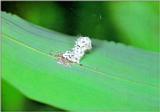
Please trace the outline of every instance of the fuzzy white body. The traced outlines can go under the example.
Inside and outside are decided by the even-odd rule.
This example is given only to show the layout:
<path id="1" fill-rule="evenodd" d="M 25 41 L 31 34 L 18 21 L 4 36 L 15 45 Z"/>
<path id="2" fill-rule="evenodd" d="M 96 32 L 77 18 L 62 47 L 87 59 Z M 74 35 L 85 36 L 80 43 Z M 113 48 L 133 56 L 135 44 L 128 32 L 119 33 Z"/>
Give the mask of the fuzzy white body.
<path id="1" fill-rule="evenodd" d="M 65 58 L 65 59 L 70 61 L 71 62 L 75 63 L 79 63 L 82 57 L 85 55 L 86 51 L 91 50 L 92 49 L 92 45 L 91 41 L 89 37 L 80 37 L 80 39 L 79 37 L 75 43 L 74 48 L 73 48 L 69 51 L 67 51 L 61 55 L 63 56 L 61 57 Z"/>

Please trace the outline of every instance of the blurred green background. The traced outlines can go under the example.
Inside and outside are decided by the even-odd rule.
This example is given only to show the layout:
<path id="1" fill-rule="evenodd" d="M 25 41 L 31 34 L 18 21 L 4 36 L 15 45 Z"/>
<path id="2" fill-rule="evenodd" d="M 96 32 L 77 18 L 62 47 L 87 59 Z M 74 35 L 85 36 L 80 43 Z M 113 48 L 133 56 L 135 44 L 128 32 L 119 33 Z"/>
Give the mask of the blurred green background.
<path id="1" fill-rule="evenodd" d="M 160 2 L 100 2 L 68 2 L 70 1 L 64 2 L 51 1 L 45 2 L 27 2 L 9 1 L 7 2 L 2 2 L 2 11 L 11 12 L 9 13 L 15 14 L 33 23 L 55 31 L 56 31 L 70 35 L 78 36 L 80 35 L 84 36 L 88 36 L 92 38 L 96 38 L 102 40 L 112 41 L 119 42 L 139 48 L 153 52 L 159 52 L 159 45 L 160 17 L 159 19 L 160 7 L 159 9 Z M 40 102 L 33 101 L 23 95 L 17 90 L 5 81 L 2 81 L 2 110 L 35 110 L 39 111 L 50 110 L 64 110 L 55 107 L 51 107 L 47 105 L 39 103 Z"/>

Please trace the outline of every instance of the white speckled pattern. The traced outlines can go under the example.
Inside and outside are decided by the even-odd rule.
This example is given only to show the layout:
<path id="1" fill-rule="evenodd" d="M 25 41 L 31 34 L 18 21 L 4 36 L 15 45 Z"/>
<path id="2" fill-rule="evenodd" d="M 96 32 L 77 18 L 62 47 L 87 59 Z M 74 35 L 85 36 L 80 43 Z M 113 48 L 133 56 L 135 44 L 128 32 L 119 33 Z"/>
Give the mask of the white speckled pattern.
<path id="1" fill-rule="evenodd" d="M 89 37 L 80 37 L 80 39 L 79 37 L 75 43 L 74 48 L 73 47 L 70 51 L 66 51 L 66 52 L 62 54 L 63 58 L 64 58 L 74 63 L 79 63 L 81 58 L 84 56 L 85 52 L 92 49 L 92 45 L 91 40 Z"/>

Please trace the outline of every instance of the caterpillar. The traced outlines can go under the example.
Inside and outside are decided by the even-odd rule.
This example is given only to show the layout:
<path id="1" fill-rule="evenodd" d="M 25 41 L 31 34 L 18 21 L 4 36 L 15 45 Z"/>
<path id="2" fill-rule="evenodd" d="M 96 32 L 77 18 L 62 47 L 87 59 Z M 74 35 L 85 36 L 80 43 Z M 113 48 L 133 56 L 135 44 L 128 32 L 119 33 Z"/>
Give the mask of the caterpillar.
<path id="1" fill-rule="evenodd" d="M 79 64 L 80 62 L 80 61 L 87 51 L 91 50 L 92 48 L 92 43 L 90 38 L 88 37 L 79 37 L 76 41 L 74 47 L 72 49 L 60 54 L 56 55 L 57 58 L 58 56 L 58 63 L 61 64 L 68 66 L 69 65 L 72 63 L 76 63 Z"/>

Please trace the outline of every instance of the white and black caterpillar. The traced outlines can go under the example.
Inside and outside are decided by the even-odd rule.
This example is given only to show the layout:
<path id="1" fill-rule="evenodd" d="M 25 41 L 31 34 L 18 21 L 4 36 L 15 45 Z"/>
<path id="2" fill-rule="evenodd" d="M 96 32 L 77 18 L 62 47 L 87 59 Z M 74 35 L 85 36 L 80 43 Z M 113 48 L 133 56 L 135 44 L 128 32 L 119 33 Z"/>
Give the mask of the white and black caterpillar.
<path id="1" fill-rule="evenodd" d="M 70 63 L 77 63 L 79 64 L 81 59 L 85 54 L 86 52 L 92 49 L 92 45 L 91 40 L 89 37 L 79 37 L 76 41 L 74 46 L 71 50 L 67 51 L 64 53 L 57 55 L 56 55 L 58 58 L 58 62 L 59 64 L 70 65 Z"/>

